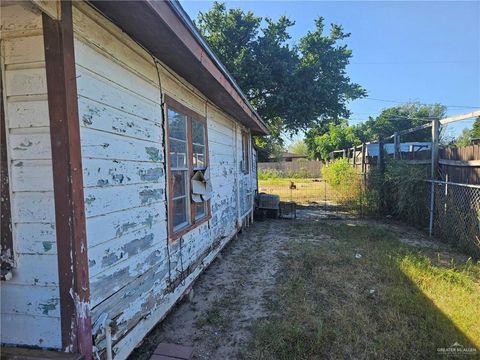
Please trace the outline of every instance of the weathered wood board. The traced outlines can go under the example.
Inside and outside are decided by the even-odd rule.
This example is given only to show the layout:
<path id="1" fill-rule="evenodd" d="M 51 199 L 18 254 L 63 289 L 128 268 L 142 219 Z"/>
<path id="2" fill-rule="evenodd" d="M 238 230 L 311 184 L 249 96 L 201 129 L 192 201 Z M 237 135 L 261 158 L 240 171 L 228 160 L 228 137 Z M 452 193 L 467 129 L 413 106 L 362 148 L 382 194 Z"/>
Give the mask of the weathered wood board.
<path id="1" fill-rule="evenodd" d="M 1 70 L 4 75 L 5 113 L 7 134 L 7 151 L 10 177 L 13 231 L 16 264 L 12 279 L 1 284 L 1 343 L 57 348 L 61 347 L 58 279 L 51 152 L 50 147 L 49 124 L 41 15 L 37 9 L 27 3 L 3 4 L 1 10 L 1 47 L 2 63 Z"/>

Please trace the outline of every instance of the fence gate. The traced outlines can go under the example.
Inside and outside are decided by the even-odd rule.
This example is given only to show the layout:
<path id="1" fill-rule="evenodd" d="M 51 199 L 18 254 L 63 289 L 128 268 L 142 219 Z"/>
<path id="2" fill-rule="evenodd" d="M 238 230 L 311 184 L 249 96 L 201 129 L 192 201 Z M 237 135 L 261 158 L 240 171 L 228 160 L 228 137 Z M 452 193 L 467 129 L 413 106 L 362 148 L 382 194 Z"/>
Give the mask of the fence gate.
<path id="1" fill-rule="evenodd" d="M 322 209 L 326 212 L 331 212 L 338 214 L 341 212 L 353 212 L 359 215 L 363 215 L 363 205 L 362 196 L 366 181 L 366 174 L 358 174 L 358 177 L 350 184 L 348 189 L 339 189 L 332 185 L 322 178 L 304 178 L 300 179 L 294 178 L 285 178 L 259 179 L 258 183 L 259 193 L 279 195 L 282 202 L 294 202 L 299 206 L 317 207 Z"/>

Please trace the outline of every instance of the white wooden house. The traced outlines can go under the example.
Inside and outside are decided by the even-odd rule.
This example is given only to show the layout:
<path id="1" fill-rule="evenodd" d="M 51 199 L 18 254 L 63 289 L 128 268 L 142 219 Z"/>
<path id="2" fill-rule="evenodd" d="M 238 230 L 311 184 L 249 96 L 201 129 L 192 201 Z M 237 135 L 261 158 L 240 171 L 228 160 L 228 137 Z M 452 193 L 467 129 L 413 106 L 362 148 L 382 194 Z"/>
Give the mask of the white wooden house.
<path id="1" fill-rule="evenodd" d="M 1 1 L 1 115 L 2 225 L 1 342 L 3 346 L 36 347 L 81 354 L 90 360 L 96 351 L 104 358 L 107 352 L 106 329 L 111 330 L 112 350 L 114 359 L 125 359 L 148 332 L 189 289 L 195 279 L 232 237 L 251 220 L 256 174 L 251 134 L 267 134 L 267 129 L 226 70 L 205 43 L 177 2 L 149 1 L 115 2 L 106 1 L 62 2 L 37 0 L 21 2 Z M 192 187 L 192 176 L 199 181 Z"/>

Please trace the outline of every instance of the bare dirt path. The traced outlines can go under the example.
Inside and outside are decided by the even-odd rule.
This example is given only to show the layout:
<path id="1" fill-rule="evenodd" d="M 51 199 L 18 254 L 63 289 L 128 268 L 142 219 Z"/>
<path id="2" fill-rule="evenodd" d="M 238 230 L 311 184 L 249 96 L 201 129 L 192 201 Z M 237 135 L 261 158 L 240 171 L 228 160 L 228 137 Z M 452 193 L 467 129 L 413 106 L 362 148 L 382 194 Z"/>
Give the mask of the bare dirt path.
<path id="1" fill-rule="evenodd" d="M 266 301 L 275 283 L 275 276 L 279 266 L 278 255 L 289 234 L 282 235 L 281 229 L 288 220 L 270 220 L 263 222 L 257 222 L 243 232 L 237 239 L 233 239 L 223 252 L 199 278 L 193 288 L 193 298 L 183 300 L 161 324 L 157 326 L 132 355 L 131 359 L 148 359 L 158 343 L 165 342 L 194 346 L 194 359 L 237 359 L 249 339 L 252 322 L 267 316 Z"/>

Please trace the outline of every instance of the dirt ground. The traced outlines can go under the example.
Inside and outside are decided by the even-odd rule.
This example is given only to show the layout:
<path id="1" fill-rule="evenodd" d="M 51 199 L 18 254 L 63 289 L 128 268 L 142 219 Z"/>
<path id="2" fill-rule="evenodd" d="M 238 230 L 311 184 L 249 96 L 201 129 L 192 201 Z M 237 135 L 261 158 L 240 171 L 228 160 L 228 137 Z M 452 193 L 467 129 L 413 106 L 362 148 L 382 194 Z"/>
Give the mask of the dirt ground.
<path id="1" fill-rule="evenodd" d="M 244 231 L 238 238 L 231 241 L 219 256 L 194 284 L 193 293 L 177 305 L 163 322 L 158 325 L 144 340 L 141 346 L 131 355 L 131 359 L 148 359 L 158 343 L 165 342 L 194 346 L 194 359 L 228 359 L 249 358 L 245 355 L 252 340 L 252 326 L 271 314 L 272 299 L 275 295 L 275 288 L 281 267 L 281 258 L 288 255 L 288 242 L 296 242 L 294 226 L 313 226 L 316 221 L 326 224 L 368 225 L 372 220 L 363 220 L 345 214 L 327 213 L 322 209 L 304 208 L 298 211 L 298 220 L 268 220 L 255 223 Z M 383 223 L 375 222 L 375 226 L 384 227 L 394 234 L 399 241 L 414 248 L 425 249 L 450 256 L 449 247 L 443 244 L 434 243 L 416 230 L 393 223 Z M 317 234 L 314 239 L 305 239 L 297 241 L 324 242 L 329 237 Z M 460 261 L 465 261 L 464 256 L 458 255 Z"/>
<path id="2" fill-rule="evenodd" d="M 165 342 L 194 346 L 194 359 L 233 359 L 237 358 L 249 339 L 251 324 L 256 320 L 266 316 L 265 300 L 275 283 L 275 277 L 278 267 L 278 252 L 289 235 L 282 235 L 281 227 L 288 225 L 288 220 L 275 220 L 254 223 L 251 227 L 244 230 L 237 239 L 233 239 L 205 272 L 197 280 L 193 288 L 193 294 L 181 302 L 172 312 L 144 341 L 141 347 L 132 354 L 131 359 L 147 359 L 158 343 Z"/>

